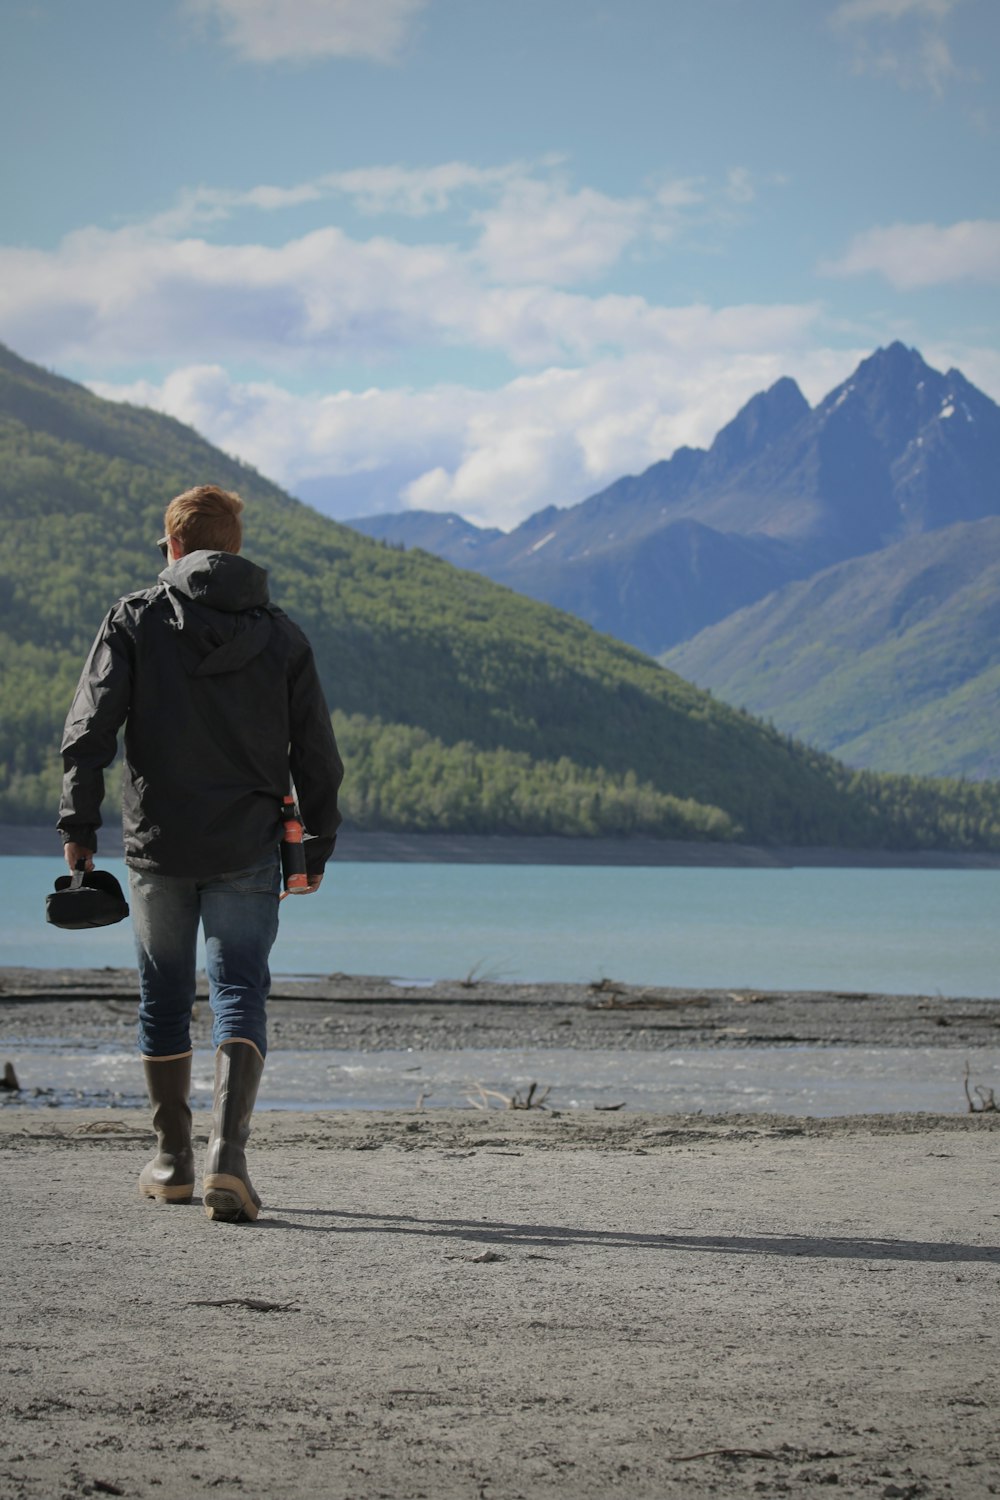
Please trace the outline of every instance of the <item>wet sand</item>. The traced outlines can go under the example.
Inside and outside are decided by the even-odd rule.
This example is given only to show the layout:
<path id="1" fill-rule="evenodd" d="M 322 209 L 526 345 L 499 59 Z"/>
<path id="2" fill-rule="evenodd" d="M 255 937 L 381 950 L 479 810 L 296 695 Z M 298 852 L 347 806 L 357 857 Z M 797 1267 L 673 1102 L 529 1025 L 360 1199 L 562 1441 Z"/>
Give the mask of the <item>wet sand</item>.
<path id="1" fill-rule="evenodd" d="M 0 1389 L 0 1495 L 26 1500 L 86 1494 L 327 1497 L 343 1500 L 604 1500 L 613 1495 L 668 1500 L 754 1495 L 922 1496 L 972 1500 L 1000 1491 L 1000 1430 L 995 1392 L 1000 1316 L 1000 1112 L 878 1115 L 821 1120 L 761 1115 L 694 1116 L 536 1109 L 257 1113 L 250 1162 L 265 1208 L 255 1226 L 212 1225 L 198 1206 L 158 1206 L 138 1199 L 134 1180 L 153 1143 L 145 1111 L 30 1108 L 10 1101 L 1 1110 L 3 1366 Z M 742 1047 L 813 1038 L 822 1044 L 959 1047 L 996 1044 L 1000 1003 L 936 997 L 653 990 L 616 986 L 513 986 L 455 981 L 409 992 L 378 976 L 278 980 L 270 1011 L 274 1048 L 455 1048 L 517 1041 L 605 1050 Z M 130 971 L 0 971 L 0 1052 L 15 1033 L 95 1046 L 132 1035 L 135 975 Z M 202 1152 L 209 1120 L 198 1113 L 194 1133 Z"/>

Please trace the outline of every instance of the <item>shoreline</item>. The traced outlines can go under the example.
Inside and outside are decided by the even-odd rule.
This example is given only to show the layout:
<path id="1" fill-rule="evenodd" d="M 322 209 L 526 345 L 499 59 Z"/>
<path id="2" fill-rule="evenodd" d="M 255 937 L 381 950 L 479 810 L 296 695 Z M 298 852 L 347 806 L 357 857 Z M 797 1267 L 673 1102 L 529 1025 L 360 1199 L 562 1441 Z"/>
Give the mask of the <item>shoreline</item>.
<path id="1" fill-rule="evenodd" d="M 904 851 L 826 847 L 769 846 L 635 838 L 573 838 L 558 836 L 516 836 L 361 832 L 347 827 L 339 832 L 334 862 L 498 864 L 627 867 L 753 868 L 769 869 L 812 868 L 1000 870 L 1000 852 Z M 0 856 L 60 858 L 59 834 L 52 828 L 33 825 L 0 824 Z M 121 828 L 110 823 L 99 830 L 99 858 L 123 858 Z"/>
<path id="2" fill-rule="evenodd" d="M 371 1114 L 416 1107 L 425 1117 L 456 1107 L 489 1113 L 562 1113 L 737 1112 L 790 1114 L 800 1118 L 928 1112 L 1000 1119 L 1000 999 L 839 992 L 688 989 L 632 986 L 605 979 L 588 984 L 517 984 L 471 978 L 413 985 L 380 976 L 276 976 L 268 1006 L 269 1049 L 259 1107 L 282 1112 L 330 1106 L 340 1115 L 360 1108 Z M 34 970 L 0 969 L 0 1065 L 9 1060 L 21 1091 L 0 1096 L 0 1109 L 97 1106 L 114 1111 L 146 1108 L 134 1039 L 138 992 L 135 970 Z M 207 986 L 201 975 L 192 1027 L 194 1108 L 205 1108 L 211 1100 L 213 1057 Z"/>
<path id="3" fill-rule="evenodd" d="M 274 974 L 268 1002 L 271 1049 L 465 1050 L 471 1047 L 555 1046 L 590 1051 L 791 1044 L 930 1047 L 951 1050 L 968 1046 L 1000 1047 L 1000 998 L 823 990 L 780 990 L 634 985 L 607 976 L 589 983 L 519 982 L 477 977 L 411 981 L 387 975 Z M 36 1036 L 75 1038 L 83 1045 L 115 1034 L 138 1000 L 138 974 L 134 968 L 51 968 L 0 967 L 0 1046 L 8 1033 L 30 1027 Z M 195 1045 L 207 1045 L 211 1034 L 207 978 L 198 972 L 192 1034 Z"/>

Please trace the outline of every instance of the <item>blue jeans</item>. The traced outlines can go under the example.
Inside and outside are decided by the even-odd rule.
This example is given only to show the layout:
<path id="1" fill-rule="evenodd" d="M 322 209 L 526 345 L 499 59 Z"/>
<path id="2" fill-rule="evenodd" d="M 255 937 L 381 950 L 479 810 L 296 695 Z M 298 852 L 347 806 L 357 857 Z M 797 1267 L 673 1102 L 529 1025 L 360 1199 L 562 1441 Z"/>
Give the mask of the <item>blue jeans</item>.
<path id="1" fill-rule="evenodd" d="M 129 885 L 140 982 L 138 1040 L 145 1057 L 170 1057 L 190 1051 L 190 1016 L 196 993 L 196 954 L 199 920 L 204 927 L 214 1046 L 239 1037 L 253 1042 L 264 1056 L 266 1052 L 266 1003 L 270 986 L 268 959 L 278 928 L 280 861 L 277 849 L 254 867 L 205 879 L 167 876 L 129 869 Z"/>

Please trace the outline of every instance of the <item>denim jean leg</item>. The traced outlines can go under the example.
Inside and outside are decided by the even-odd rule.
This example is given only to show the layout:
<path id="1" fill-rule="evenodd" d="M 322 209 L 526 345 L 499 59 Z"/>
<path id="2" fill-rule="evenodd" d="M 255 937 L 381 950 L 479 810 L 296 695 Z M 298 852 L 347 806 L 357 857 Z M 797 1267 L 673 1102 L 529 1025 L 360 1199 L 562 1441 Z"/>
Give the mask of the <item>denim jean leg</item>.
<path id="1" fill-rule="evenodd" d="M 129 870 L 130 902 L 140 982 L 138 1041 L 143 1057 L 174 1057 L 190 1050 L 190 1019 L 196 993 L 196 957 L 199 914 L 199 898 L 194 880 Z"/>
<path id="2" fill-rule="evenodd" d="M 270 987 L 269 954 L 277 934 L 280 881 L 280 861 L 276 853 L 250 869 L 234 872 L 200 883 L 201 912 L 206 944 L 206 964 L 213 1017 L 213 1042 L 216 1047 L 229 1040 L 242 1039 L 252 1041 L 264 1057 L 266 1053 L 266 1003 Z"/>

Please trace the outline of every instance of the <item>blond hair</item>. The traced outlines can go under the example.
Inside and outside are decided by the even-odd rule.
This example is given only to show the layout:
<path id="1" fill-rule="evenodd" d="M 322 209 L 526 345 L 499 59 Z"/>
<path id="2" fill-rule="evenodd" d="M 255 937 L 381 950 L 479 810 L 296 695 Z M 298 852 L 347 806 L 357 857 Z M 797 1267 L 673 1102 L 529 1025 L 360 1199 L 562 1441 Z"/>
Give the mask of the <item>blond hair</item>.
<path id="1" fill-rule="evenodd" d="M 245 504 L 238 495 L 214 485 L 200 485 L 177 496 L 167 505 L 164 520 L 165 535 L 180 540 L 185 554 L 200 550 L 239 552 L 242 542 L 242 523 L 240 517 Z"/>

